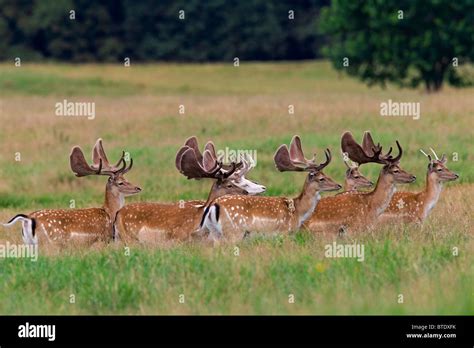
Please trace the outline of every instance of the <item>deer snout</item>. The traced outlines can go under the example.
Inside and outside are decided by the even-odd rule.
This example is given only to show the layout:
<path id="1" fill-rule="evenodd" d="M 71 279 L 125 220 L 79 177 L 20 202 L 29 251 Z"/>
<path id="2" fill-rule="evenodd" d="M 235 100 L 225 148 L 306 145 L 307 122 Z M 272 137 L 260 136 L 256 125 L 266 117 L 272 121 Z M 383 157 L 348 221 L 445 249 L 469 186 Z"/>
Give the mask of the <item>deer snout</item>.
<path id="1" fill-rule="evenodd" d="M 136 189 L 137 192 L 141 192 L 143 190 L 141 188 L 137 186 Z"/>
<path id="2" fill-rule="evenodd" d="M 266 187 L 262 185 L 257 185 L 254 187 L 250 186 L 245 189 L 246 193 L 246 194 L 253 195 L 258 195 L 263 193 L 266 191 Z"/>
<path id="3" fill-rule="evenodd" d="M 413 182 L 416 181 L 416 176 L 415 175 L 411 175 L 411 181 L 409 182 Z"/>

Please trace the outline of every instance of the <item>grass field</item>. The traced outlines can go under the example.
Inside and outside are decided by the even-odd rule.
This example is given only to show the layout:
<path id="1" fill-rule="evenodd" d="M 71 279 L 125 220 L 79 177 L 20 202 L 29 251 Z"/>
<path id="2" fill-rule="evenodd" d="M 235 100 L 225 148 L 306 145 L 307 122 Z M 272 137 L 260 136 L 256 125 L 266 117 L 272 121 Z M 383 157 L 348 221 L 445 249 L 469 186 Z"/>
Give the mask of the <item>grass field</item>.
<path id="1" fill-rule="evenodd" d="M 427 161 L 418 149 L 431 147 L 448 154 L 448 167 L 462 176 L 457 182 L 446 185 L 439 202 L 424 226 L 383 226 L 370 234 L 357 236 L 357 241 L 365 245 L 365 260 L 324 258 L 324 246 L 333 239 L 301 233 L 292 236 L 241 242 L 239 256 L 235 256 L 233 246 L 182 245 L 165 249 L 135 246 L 128 257 L 120 245 L 96 246 L 90 249 L 72 247 L 63 251 L 40 249 L 40 260 L 0 259 L 0 314 L 337 314 L 474 314 L 474 247 L 472 221 L 474 202 L 473 133 L 474 107 L 473 89 L 445 89 L 442 93 L 430 95 L 411 90 L 369 88 L 332 70 L 327 62 L 269 64 L 243 63 L 237 69 L 230 64 L 194 65 L 159 64 L 125 67 L 110 65 L 25 64 L 20 68 L 0 63 L 0 221 L 5 221 L 17 213 L 26 213 L 43 208 L 65 208 L 73 198 L 78 208 L 102 205 L 105 181 L 103 177 L 76 178 L 69 170 L 68 157 L 72 145 L 80 144 L 88 154 L 96 138 L 102 137 L 107 151 L 113 159 L 124 149 L 132 154 L 136 166 L 126 177 L 145 191 L 127 201 L 170 201 L 205 198 L 210 186 L 208 182 L 187 181 L 174 167 L 174 154 L 188 136 L 197 135 L 202 144 L 210 138 L 221 148 L 257 150 L 257 165 L 249 177 L 267 186 L 267 195 L 297 195 L 303 184 L 304 173 L 277 173 L 272 162 L 273 152 L 282 143 L 289 143 L 293 134 L 301 135 L 304 148 L 320 155 L 326 146 L 339 153 L 340 134 L 349 129 L 359 138 L 367 128 L 386 146 L 398 139 L 404 148 L 403 167 L 418 177 L 417 183 L 403 189 L 417 190 L 423 188 Z M 407 117 L 380 117 L 380 103 L 388 100 L 421 103 L 421 118 L 417 121 Z M 55 103 L 64 101 L 95 101 L 96 118 L 55 116 Z M 343 182 L 344 164 L 337 155 L 325 172 L 339 182 Z M 0 243 L 21 241 L 19 224 L 11 229 L 0 228 Z M 368 165 L 360 171 L 375 181 L 380 168 L 375 165 Z M 295 114 L 288 114 L 289 104 L 294 105 Z M 179 114 L 179 105 L 185 105 L 185 114 Z M 70 294 L 75 294 L 75 304 L 70 303 Z M 353 243 L 350 236 L 340 243 Z M 453 256 L 454 247 L 459 248 L 459 255 Z M 289 303 L 289 295 L 294 295 L 295 303 Z M 396 301 L 401 293 L 404 303 Z M 19 152 L 22 161 L 14 161 Z"/>

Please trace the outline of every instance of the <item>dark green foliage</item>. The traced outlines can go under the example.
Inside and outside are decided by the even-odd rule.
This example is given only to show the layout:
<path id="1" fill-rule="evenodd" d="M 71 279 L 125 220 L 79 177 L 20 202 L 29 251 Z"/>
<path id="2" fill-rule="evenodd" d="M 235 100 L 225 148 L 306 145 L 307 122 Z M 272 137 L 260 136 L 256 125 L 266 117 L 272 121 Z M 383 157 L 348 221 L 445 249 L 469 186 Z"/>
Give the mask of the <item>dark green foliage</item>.
<path id="1" fill-rule="evenodd" d="M 324 50 L 336 68 L 346 70 L 348 74 L 356 76 L 369 84 L 385 84 L 390 81 L 402 86 L 413 87 L 423 84 L 428 91 L 438 91 L 445 80 L 456 86 L 466 85 L 466 79 L 463 79 L 457 68 L 453 66 L 453 57 L 458 58 L 459 65 L 474 61 L 474 1 L 470 0 L 451 1 L 447 0 L 395 0 L 381 1 L 377 0 L 359 1 L 334 0 L 328 8 L 323 9 L 321 20 L 322 31 L 329 36 L 330 45 Z M 349 67 L 343 67 L 343 57 L 349 58 Z M 403 11 L 403 19 L 399 18 L 399 10 Z"/>
<path id="2" fill-rule="evenodd" d="M 77 62 L 98 61 L 123 61 L 125 56 L 135 61 L 167 60 L 174 61 L 228 61 L 236 57 L 246 60 L 310 59 L 317 57 L 321 39 L 315 30 L 320 7 L 328 4 L 329 0 L 279 1 L 256 0 L 250 1 L 202 0 L 169 0 L 163 1 L 141 0 L 110 0 L 96 1 L 74 0 L 41 1 L 37 0 L 0 0 L 0 59 L 10 59 L 14 57 L 65 60 Z M 294 11 L 294 21 L 288 18 L 290 9 Z M 179 10 L 184 10 L 185 20 L 179 18 Z M 75 20 L 70 19 L 70 10 L 75 10 Z"/>

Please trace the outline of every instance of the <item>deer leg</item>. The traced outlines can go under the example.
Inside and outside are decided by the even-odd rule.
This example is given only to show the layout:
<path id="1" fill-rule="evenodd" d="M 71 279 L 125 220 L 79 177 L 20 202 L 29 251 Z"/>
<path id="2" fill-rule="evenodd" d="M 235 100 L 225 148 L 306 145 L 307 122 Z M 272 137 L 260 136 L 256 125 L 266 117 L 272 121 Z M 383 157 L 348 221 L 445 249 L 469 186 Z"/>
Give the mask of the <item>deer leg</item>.
<path id="1" fill-rule="evenodd" d="M 208 239 L 212 240 L 216 240 L 221 239 L 223 235 L 222 231 L 222 227 L 219 221 L 220 210 L 220 206 L 216 204 L 209 207 L 205 213 L 202 221 L 201 228 L 203 234 L 207 228 L 208 232 L 209 230 Z"/>
<path id="2" fill-rule="evenodd" d="M 341 225 L 338 231 L 338 237 L 343 238 L 348 234 L 348 227 L 346 225 L 342 225 L 342 227 Z"/>
<path id="3" fill-rule="evenodd" d="M 38 244 L 38 242 L 37 237 L 35 232 L 36 224 L 34 220 L 32 219 L 25 219 L 23 220 L 22 221 L 22 235 L 24 243 L 30 245 L 34 245 Z"/>

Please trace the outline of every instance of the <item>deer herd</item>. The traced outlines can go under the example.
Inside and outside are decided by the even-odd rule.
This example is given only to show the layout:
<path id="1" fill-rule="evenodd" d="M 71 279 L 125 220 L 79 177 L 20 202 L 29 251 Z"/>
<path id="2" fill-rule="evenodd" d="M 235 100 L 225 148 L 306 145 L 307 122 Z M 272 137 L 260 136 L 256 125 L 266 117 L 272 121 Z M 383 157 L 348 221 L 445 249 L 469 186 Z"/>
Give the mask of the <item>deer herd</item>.
<path id="1" fill-rule="evenodd" d="M 296 198 L 260 196 L 267 188 L 245 177 L 255 165 L 251 157 L 238 158 L 238 162 L 225 163 L 217 155 L 213 142 L 209 141 L 201 152 L 196 137 L 189 138 L 176 154 L 175 166 L 185 178 L 198 180 L 208 179 L 213 181 L 207 200 L 182 201 L 175 203 L 139 202 L 125 205 L 125 197 L 141 192 L 141 188 L 127 181 L 124 175 L 133 167 L 133 160 L 126 161 L 124 151 L 115 165 L 110 164 L 103 147 L 102 140 L 98 139 L 92 151 L 92 164 L 88 163 L 80 147 L 74 147 L 70 155 L 70 167 L 77 177 L 96 175 L 108 176 L 105 191 L 105 200 L 101 208 L 40 210 L 27 215 L 19 213 L 4 226 L 10 226 L 19 221 L 22 225 L 22 237 L 25 244 L 37 244 L 50 243 L 63 246 L 73 242 L 83 242 L 89 244 L 99 241 L 108 242 L 163 244 L 192 241 L 235 243 L 254 235 L 273 235 L 294 233 L 300 230 L 307 230 L 316 234 L 331 234 L 342 236 L 348 233 L 371 231 L 376 224 L 399 221 L 422 223 L 438 201 L 444 182 L 455 180 L 459 177 L 446 167 L 446 156 L 439 157 L 430 149 L 434 157 L 420 150 L 429 159 L 425 188 L 420 192 L 395 192 L 397 184 L 407 184 L 415 181 L 416 177 L 403 169 L 400 164 L 404 151 L 397 140 L 397 156 L 392 155 L 392 147 L 384 153 L 380 144 L 375 145 L 370 132 L 366 131 L 360 145 L 350 132 L 345 132 L 341 139 L 341 148 L 346 166 L 344 192 L 321 198 L 322 192 L 339 190 L 343 188 L 322 171 L 333 160 L 329 148 L 324 151 L 325 160 L 319 163 L 314 156 L 308 160 L 304 154 L 300 137 L 294 136 L 289 146 L 283 144 L 275 151 L 274 162 L 277 170 L 281 172 L 307 172 L 300 194 Z M 381 168 L 375 185 L 361 174 L 360 167 L 367 163 L 381 164 Z"/>

